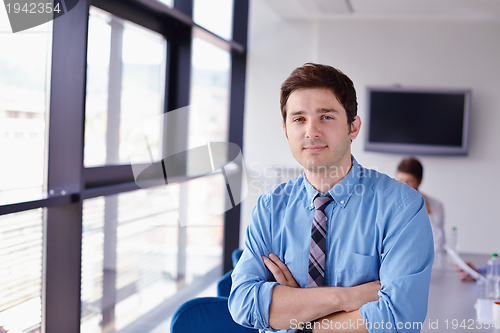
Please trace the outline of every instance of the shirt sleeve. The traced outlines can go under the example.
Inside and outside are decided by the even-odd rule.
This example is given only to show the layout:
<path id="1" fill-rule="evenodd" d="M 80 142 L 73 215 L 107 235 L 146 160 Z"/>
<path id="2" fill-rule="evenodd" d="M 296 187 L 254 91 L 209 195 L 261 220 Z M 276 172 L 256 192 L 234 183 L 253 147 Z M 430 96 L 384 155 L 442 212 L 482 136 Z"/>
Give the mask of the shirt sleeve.
<path id="1" fill-rule="evenodd" d="M 267 282 L 274 279 L 262 260 L 262 256 L 268 256 L 271 251 L 271 213 L 269 207 L 269 197 L 261 196 L 252 214 L 252 219 L 250 224 L 247 229 L 246 239 L 245 243 L 246 247 L 232 274 L 232 286 L 229 298 L 229 309 L 234 321 L 248 328 L 263 329 L 269 331 L 275 331 L 269 325 L 269 308 L 271 301 L 273 287 L 279 283 L 275 282 Z"/>
<path id="2" fill-rule="evenodd" d="M 428 296 L 431 272 L 434 257 L 432 232 L 424 200 L 419 193 L 415 192 L 404 200 L 395 211 L 392 217 L 388 219 L 384 232 L 381 255 L 380 275 L 381 288 L 378 301 L 367 303 L 360 308 L 360 312 L 369 332 L 420 332 L 427 313 Z"/>

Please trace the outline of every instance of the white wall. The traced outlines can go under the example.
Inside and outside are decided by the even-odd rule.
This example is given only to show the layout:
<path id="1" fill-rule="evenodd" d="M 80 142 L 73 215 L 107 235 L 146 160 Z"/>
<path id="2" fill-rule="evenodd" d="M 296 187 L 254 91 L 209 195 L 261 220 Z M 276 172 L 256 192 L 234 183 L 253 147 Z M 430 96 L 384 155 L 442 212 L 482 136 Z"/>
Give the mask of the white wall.
<path id="1" fill-rule="evenodd" d="M 424 165 L 424 181 L 420 190 L 441 200 L 445 206 L 445 226 L 448 231 L 454 225 L 459 231 L 460 251 L 475 253 L 488 253 L 500 251 L 500 226 L 497 207 L 500 203 L 500 196 L 496 194 L 500 186 L 500 180 L 496 173 L 500 160 L 500 131 L 496 130 L 500 123 L 500 40 L 498 36 L 500 21 L 424 21 L 347 19 L 313 22 L 281 20 L 262 0 L 251 0 L 244 140 L 244 156 L 250 178 L 250 192 L 242 207 L 242 236 L 250 218 L 251 211 L 259 194 L 271 186 L 263 184 L 264 176 L 259 174 L 268 165 L 297 165 L 290 152 L 281 128 L 281 115 L 279 109 L 279 87 L 293 69 L 308 61 L 315 61 L 332 65 L 340 69 L 354 81 L 358 93 L 359 115 L 365 117 L 365 86 L 386 86 L 396 84 L 415 87 L 472 88 L 472 105 L 469 156 L 418 156 Z M 360 163 L 393 176 L 401 155 L 371 153 L 363 151 L 364 132 L 362 128 L 360 136 L 353 142 L 353 154 Z"/>

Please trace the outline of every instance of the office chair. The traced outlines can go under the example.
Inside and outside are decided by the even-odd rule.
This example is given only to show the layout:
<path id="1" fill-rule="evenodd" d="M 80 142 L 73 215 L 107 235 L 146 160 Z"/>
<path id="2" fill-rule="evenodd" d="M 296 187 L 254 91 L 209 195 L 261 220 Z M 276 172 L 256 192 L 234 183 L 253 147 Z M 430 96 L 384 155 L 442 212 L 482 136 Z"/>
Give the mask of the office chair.
<path id="1" fill-rule="evenodd" d="M 170 330 L 171 333 L 257 333 L 258 330 L 246 328 L 234 322 L 229 312 L 228 305 L 228 297 L 203 297 L 193 299 L 186 302 L 177 309 L 172 318 Z"/>
<path id="2" fill-rule="evenodd" d="M 217 285 L 217 295 L 220 296 L 225 297 L 229 297 L 230 292 L 232 285 L 231 274 L 233 270 L 230 270 L 222 276 Z"/>
<path id="3" fill-rule="evenodd" d="M 217 294 L 218 296 L 229 297 L 230 292 L 232 284 L 231 275 L 231 274 L 233 270 L 230 270 L 222 276 L 217 285 Z M 235 249 L 232 253 L 232 262 L 233 268 L 235 267 L 242 254 L 243 250 L 241 249 Z"/>
<path id="4" fill-rule="evenodd" d="M 232 262 L 233 268 L 235 267 L 241 256 L 243 252 L 243 250 L 241 249 L 235 249 L 232 253 L 231 258 L 232 256 Z"/>

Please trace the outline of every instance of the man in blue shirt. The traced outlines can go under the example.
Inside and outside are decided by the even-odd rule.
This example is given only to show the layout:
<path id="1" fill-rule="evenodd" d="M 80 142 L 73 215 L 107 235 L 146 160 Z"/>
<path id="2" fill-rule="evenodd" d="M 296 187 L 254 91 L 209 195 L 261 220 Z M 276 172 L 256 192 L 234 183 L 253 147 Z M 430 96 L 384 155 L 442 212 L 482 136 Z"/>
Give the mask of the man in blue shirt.
<path id="1" fill-rule="evenodd" d="M 235 321 L 245 326 L 270 331 L 301 329 L 305 332 L 419 332 L 426 315 L 429 285 L 433 256 L 432 232 L 423 198 L 417 191 L 385 175 L 361 166 L 351 154 L 351 143 L 358 135 L 361 125 L 357 110 L 356 94 L 352 81 L 340 71 L 332 67 L 318 64 L 307 64 L 294 70 L 281 87 L 281 107 L 284 131 L 294 158 L 305 168 L 302 175 L 262 195 L 252 213 L 252 220 L 247 230 L 246 247 L 232 275 L 233 284 L 229 302 L 230 311 Z M 315 214 L 314 199 L 319 195 L 333 198 L 324 208 L 323 218 L 327 221 L 323 287 L 311 287 L 310 272 L 311 227 Z"/>

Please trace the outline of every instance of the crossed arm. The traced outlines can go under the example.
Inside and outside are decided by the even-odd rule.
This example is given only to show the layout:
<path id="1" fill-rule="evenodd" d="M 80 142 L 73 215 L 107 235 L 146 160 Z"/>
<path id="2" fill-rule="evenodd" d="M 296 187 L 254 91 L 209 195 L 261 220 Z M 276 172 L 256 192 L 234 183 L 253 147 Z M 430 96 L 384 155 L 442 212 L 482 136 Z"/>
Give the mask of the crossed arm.
<path id="1" fill-rule="evenodd" d="M 380 281 L 375 281 L 352 287 L 332 287 L 310 288 L 300 288 L 285 264 L 281 262 L 276 255 L 270 253 L 269 258 L 264 256 L 262 258 L 266 266 L 280 285 L 276 285 L 273 289 L 271 302 L 269 310 L 269 325 L 275 329 L 288 329 L 299 323 L 307 323 L 315 320 L 326 325 L 316 325 L 313 332 L 368 332 L 364 324 L 361 324 L 363 320 L 358 309 L 363 305 L 369 302 L 379 300 L 378 293 L 380 289 Z"/>
<path id="2" fill-rule="evenodd" d="M 423 198 L 415 190 L 399 201 L 400 205 L 395 208 L 387 222 L 377 227 L 384 231 L 374 241 L 381 246 L 371 255 L 363 255 L 349 248 L 350 243 L 342 244 L 349 252 L 345 252 L 344 265 L 340 264 L 337 269 L 353 269 L 346 275 L 334 275 L 349 286 L 357 283 L 353 275 L 370 276 L 374 279 L 379 275 L 382 287 L 376 281 L 352 287 L 297 288 L 297 284 L 287 267 L 269 253 L 283 252 L 278 238 L 272 236 L 281 231 L 272 229 L 269 210 L 264 201 L 260 203 L 262 209 L 254 209 L 253 220 L 247 231 L 246 249 L 232 274 L 233 283 L 229 303 L 230 311 L 235 321 L 245 327 L 263 329 L 294 329 L 293 320 L 304 323 L 314 321 L 332 320 L 343 328 L 351 329 L 351 325 L 342 325 L 354 320 L 363 324 L 356 325 L 354 329 L 362 332 L 372 328 L 376 329 L 375 324 L 385 323 L 384 331 L 396 332 L 402 329 L 409 332 L 419 332 L 419 326 L 413 326 L 424 322 L 427 309 L 429 284 L 433 259 L 432 233 Z M 305 272 L 301 271 L 300 286 L 305 286 Z M 331 324 L 328 329 L 334 332 L 336 327 Z M 265 282 L 274 276 L 276 282 Z M 404 325 L 412 324 L 412 329 L 406 329 Z M 262 255 L 268 256 L 268 260 L 264 261 Z M 301 257 L 301 263 L 307 258 Z M 297 261 L 297 270 L 301 267 Z M 283 259 L 287 256 L 283 253 Z"/>

